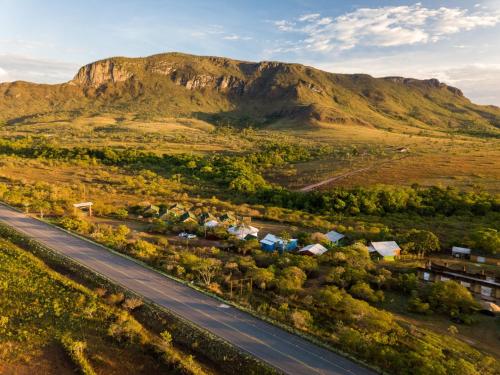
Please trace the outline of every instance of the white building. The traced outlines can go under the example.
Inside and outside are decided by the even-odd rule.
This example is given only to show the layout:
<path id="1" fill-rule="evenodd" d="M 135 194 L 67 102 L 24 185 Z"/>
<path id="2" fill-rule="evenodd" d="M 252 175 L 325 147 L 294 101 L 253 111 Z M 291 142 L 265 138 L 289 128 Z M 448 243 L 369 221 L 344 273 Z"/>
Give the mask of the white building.
<path id="1" fill-rule="evenodd" d="M 471 249 L 470 248 L 466 248 L 454 246 L 452 248 L 452 256 L 459 258 L 463 258 L 470 257 L 471 253 Z"/>
<path id="2" fill-rule="evenodd" d="M 370 242 L 368 249 L 370 253 L 377 253 L 381 257 L 386 260 L 394 260 L 394 257 L 400 255 L 401 250 L 398 244 L 394 241 L 382 241 L 380 242 Z"/>
<path id="3" fill-rule="evenodd" d="M 258 238 L 258 235 L 259 229 L 249 225 L 242 225 L 238 226 L 233 226 L 228 229 L 228 233 L 229 233 L 234 236 L 241 240 L 246 240 L 254 238 L 254 239 Z"/>

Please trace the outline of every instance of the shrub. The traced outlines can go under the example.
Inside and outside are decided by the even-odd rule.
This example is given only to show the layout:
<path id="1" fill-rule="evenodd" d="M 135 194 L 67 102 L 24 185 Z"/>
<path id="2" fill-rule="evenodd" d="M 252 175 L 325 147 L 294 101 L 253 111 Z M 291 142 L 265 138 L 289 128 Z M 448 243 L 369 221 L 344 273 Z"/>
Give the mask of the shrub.
<path id="1" fill-rule="evenodd" d="M 286 295 L 295 293 L 301 290 L 303 285 L 307 278 L 306 274 L 299 268 L 295 266 L 284 268 L 276 280 L 276 286 L 279 292 Z"/>

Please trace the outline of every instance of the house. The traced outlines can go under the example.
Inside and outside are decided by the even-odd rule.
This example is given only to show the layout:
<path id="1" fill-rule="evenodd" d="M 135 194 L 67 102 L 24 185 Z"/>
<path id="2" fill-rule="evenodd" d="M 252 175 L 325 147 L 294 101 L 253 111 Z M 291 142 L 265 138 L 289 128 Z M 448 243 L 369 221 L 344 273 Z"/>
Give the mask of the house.
<path id="1" fill-rule="evenodd" d="M 179 203 L 174 203 L 176 204 L 172 205 L 167 209 L 166 214 L 169 216 L 178 217 L 185 213 L 186 209 L 183 205 Z"/>
<path id="2" fill-rule="evenodd" d="M 216 220 L 208 220 L 210 221 L 206 221 L 203 225 L 205 228 L 210 229 L 217 227 L 219 224 L 220 223 Z"/>
<path id="3" fill-rule="evenodd" d="M 249 225 L 242 225 L 238 226 L 232 226 L 228 229 L 228 233 L 236 237 L 241 240 L 245 240 L 256 239 L 258 238 L 258 235 L 259 229 Z"/>
<path id="4" fill-rule="evenodd" d="M 346 236 L 333 230 L 329 232 L 325 234 L 325 235 L 330 242 L 336 245 L 338 245 L 343 238 Z"/>
<path id="5" fill-rule="evenodd" d="M 226 225 L 234 225 L 236 222 L 237 221 L 235 215 L 230 212 L 226 212 L 228 213 L 225 213 L 219 217 L 219 222 Z"/>
<path id="6" fill-rule="evenodd" d="M 204 225 L 206 222 L 216 220 L 215 215 L 214 217 L 211 213 L 203 212 L 199 217 L 199 221 L 200 225 Z"/>
<path id="7" fill-rule="evenodd" d="M 302 255 L 307 255 L 318 256 L 323 254 L 329 250 L 322 245 L 318 243 L 315 244 L 312 244 L 304 247 L 297 252 Z"/>
<path id="8" fill-rule="evenodd" d="M 145 217 L 151 217 L 158 216 L 160 211 L 160 209 L 159 207 L 152 204 L 147 205 L 142 211 L 142 215 Z"/>
<path id="9" fill-rule="evenodd" d="M 179 221 L 183 223 L 192 223 L 197 224 L 198 222 L 196 215 L 189 211 L 185 211 L 179 218 Z"/>
<path id="10" fill-rule="evenodd" d="M 298 243 L 298 239 L 291 239 L 287 241 L 283 240 L 283 239 L 272 234 L 268 234 L 260 241 L 261 249 L 265 251 L 276 251 L 276 250 L 280 252 L 285 251 L 291 251 L 297 248 Z"/>
<path id="11" fill-rule="evenodd" d="M 452 256 L 458 258 L 470 258 L 471 252 L 471 250 L 472 249 L 460 247 L 454 246 L 452 248 Z"/>
<path id="12" fill-rule="evenodd" d="M 368 247 L 369 253 L 375 257 L 381 259 L 388 261 L 393 261 L 395 258 L 395 256 L 399 256 L 401 250 L 398 244 L 394 241 L 383 241 L 381 242 L 370 242 L 370 245 Z"/>

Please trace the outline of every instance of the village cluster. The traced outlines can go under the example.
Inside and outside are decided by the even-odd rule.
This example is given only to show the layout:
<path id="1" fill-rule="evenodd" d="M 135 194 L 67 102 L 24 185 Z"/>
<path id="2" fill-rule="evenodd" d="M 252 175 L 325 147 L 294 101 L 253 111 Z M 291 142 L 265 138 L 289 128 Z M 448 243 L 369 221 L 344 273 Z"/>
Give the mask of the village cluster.
<path id="1" fill-rule="evenodd" d="M 329 250 L 324 244 L 335 246 L 342 245 L 347 237 L 343 234 L 332 230 L 324 234 L 324 241 L 308 244 L 301 244 L 304 246 L 299 248 L 299 240 L 295 238 L 286 238 L 282 235 L 278 235 L 271 233 L 267 233 L 264 237 L 259 236 L 260 229 L 250 225 L 251 217 L 238 217 L 230 212 L 226 212 L 218 216 L 205 212 L 197 215 L 180 203 L 175 203 L 162 211 L 160 207 L 152 204 L 143 207 L 140 211 L 142 217 L 157 218 L 166 221 L 173 221 L 183 224 L 203 227 L 205 232 L 223 227 L 230 236 L 242 241 L 255 240 L 259 241 L 260 247 L 263 251 L 272 252 L 295 252 L 302 255 L 318 256 L 323 254 Z M 393 260 L 400 255 L 401 250 L 398 244 L 394 241 L 382 241 L 380 242 L 370 242 L 368 249 L 371 255 L 375 258 L 389 261 Z M 187 239 L 196 239 L 195 234 L 184 231 L 179 233 L 179 237 Z"/>

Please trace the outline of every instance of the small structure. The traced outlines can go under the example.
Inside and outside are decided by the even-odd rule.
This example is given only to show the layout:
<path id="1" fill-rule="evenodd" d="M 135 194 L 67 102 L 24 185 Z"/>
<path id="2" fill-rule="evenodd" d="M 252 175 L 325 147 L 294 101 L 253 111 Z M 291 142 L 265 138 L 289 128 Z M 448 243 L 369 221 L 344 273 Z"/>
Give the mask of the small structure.
<path id="1" fill-rule="evenodd" d="M 219 226 L 219 222 L 216 220 L 208 220 L 210 221 L 206 221 L 203 225 L 205 228 L 210 229 L 214 228 L 218 226 Z"/>
<path id="2" fill-rule="evenodd" d="M 318 256 L 323 254 L 329 250 L 322 245 L 318 243 L 315 244 L 312 244 L 304 247 L 298 251 L 300 255 L 305 255 Z"/>
<path id="3" fill-rule="evenodd" d="M 166 214 L 167 215 L 174 217 L 178 217 L 185 213 L 186 209 L 183 204 L 178 203 L 176 203 L 172 205 L 167 209 Z"/>
<path id="4" fill-rule="evenodd" d="M 279 237 L 272 234 L 267 234 L 260 242 L 261 248 L 262 250 L 271 252 L 276 250 L 280 252 L 287 251 L 291 251 L 296 249 L 298 244 L 298 239 L 291 239 L 286 241 Z"/>
<path id="5" fill-rule="evenodd" d="M 401 153 L 404 153 L 409 151 L 409 148 L 407 147 L 401 147 L 397 148 L 397 151 Z"/>
<path id="6" fill-rule="evenodd" d="M 160 209 L 158 206 L 151 204 L 147 205 L 149 206 L 144 207 L 142 211 L 142 215 L 145 217 L 151 217 L 158 216 L 160 211 Z"/>
<path id="7" fill-rule="evenodd" d="M 232 225 L 236 224 L 237 221 L 236 218 L 233 213 L 229 212 L 227 212 L 225 213 L 219 217 L 219 222 L 225 225 Z"/>
<path id="8" fill-rule="evenodd" d="M 230 234 L 236 237 L 241 240 L 246 240 L 257 239 L 258 235 L 259 229 L 249 225 L 242 225 L 238 226 L 232 226 L 227 230 L 229 234 Z"/>
<path id="9" fill-rule="evenodd" d="M 73 204 L 74 210 L 78 209 L 83 210 L 87 210 L 90 217 L 91 215 L 92 217 L 92 209 L 93 203 L 91 202 L 83 202 L 79 203 Z"/>
<path id="10" fill-rule="evenodd" d="M 340 241 L 346 236 L 333 230 L 329 232 L 325 234 L 325 235 L 330 242 L 336 245 L 339 245 Z"/>
<path id="11" fill-rule="evenodd" d="M 470 258 L 471 253 L 471 249 L 462 247 L 453 246 L 452 249 L 452 256 L 458 258 Z"/>
<path id="12" fill-rule="evenodd" d="M 185 211 L 179 218 L 179 221 L 183 223 L 192 223 L 197 224 L 198 222 L 196 215 L 189 211 Z"/>
<path id="13" fill-rule="evenodd" d="M 199 221 L 200 225 L 204 225 L 206 222 L 216 220 L 215 215 L 214 217 L 211 213 L 203 212 L 199 217 Z"/>
<path id="14" fill-rule="evenodd" d="M 399 256 L 401 250 L 398 244 L 394 241 L 383 241 L 379 242 L 370 242 L 370 245 L 368 247 L 369 253 L 377 258 L 382 259 L 388 261 L 394 261 L 396 256 Z"/>

